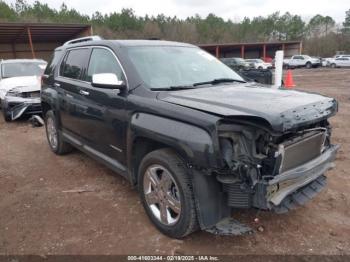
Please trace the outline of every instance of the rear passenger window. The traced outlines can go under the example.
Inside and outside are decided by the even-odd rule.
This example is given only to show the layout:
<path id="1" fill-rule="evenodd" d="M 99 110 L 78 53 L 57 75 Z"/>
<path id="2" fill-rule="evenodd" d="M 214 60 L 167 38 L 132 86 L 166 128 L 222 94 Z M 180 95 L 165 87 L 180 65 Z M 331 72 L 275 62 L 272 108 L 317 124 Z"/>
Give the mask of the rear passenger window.
<path id="1" fill-rule="evenodd" d="M 89 49 L 77 49 L 69 51 L 69 52 L 66 57 L 65 61 L 61 64 L 60 71 L 60 75 L 69 78 L 75 79 L 79 79 L 86 64 L 87 59 L 89 54 Z"/>
<path id="2" fill-rule="evenodd" d="M 109 50 L 100 48 L 94 48 L 92 52 L 88 68 L 88 71 L 85 77 L 85 81 L 91 82 L 92 80 L 92 75 L 96 74 L 105 73 L 113 73 L 113 74 L 117 75 L 118 79 L 120 80 L 124 80 L 122 70 L 118 62 L 113 54 Z"/>
<path id="3" fill-rule="evenodd" d="M 50 62 L 48 64 L 44 73 L 45 75 L 49 75 L 53 73 L 53 70 L 56 66 L 59 61 L 59 60 L 61 57 L 62 51 L 60 50 L 55 50 L 53 56 L 51 58 Z"/>

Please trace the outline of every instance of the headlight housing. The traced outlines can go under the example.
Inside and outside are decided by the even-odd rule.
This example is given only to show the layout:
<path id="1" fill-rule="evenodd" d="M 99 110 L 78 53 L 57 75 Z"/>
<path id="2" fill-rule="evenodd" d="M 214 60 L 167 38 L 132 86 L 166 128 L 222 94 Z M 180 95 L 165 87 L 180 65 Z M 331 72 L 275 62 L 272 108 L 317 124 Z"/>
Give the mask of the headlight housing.
<path id="1" fill-rule="evenodd" d="M 18 88 L 14 88 L 10 90 L 6 93 L 6 96 L 17 97 L 22 97 L 22 93 Z"/>

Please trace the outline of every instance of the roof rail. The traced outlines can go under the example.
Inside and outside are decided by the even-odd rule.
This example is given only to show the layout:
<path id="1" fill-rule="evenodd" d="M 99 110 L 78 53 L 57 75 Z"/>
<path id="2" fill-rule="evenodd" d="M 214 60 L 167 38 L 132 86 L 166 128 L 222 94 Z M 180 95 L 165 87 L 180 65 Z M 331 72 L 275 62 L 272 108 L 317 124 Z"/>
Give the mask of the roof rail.
<path id="1" fill-rule="evenodd" d="M 76 44 L 77 43 L 91 41 L 98 40 L 102 40 L 103 38 L 99 36 L 95 35 L 96 36 L 91 36 L 79 38 L 73 39 L 68 41 L 63 44 L 64 45 Z"/>

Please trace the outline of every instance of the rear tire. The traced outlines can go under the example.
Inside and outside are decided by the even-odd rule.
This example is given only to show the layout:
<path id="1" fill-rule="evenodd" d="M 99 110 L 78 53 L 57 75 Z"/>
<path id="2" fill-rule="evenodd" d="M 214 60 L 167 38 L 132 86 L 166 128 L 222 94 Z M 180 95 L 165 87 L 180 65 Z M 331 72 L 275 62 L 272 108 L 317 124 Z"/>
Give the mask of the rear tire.
<path id="1" fill-rule="evenodd" d="M 45 126 L 47 138 L 50 147 L 53 152 L 58 155 L 63 155 L 68 153 L 72 151 L 73 147 L 68 143 L 64 141 L 61 132 L 59 131 L 59 127 L 57 119 L 53 111 L 51 110 L 50 110 L 46 113 L 45 118 Z"/>
<path id="2" fill-rule="evenodd" d="M 170 149 L 161 149 L 149 153 L 142 160 L 139 168 L 138 177 L 138 187 L 142 203 L 148 216 L 155 226 L 164 234 L 173 238 L 181 238 L 193 232 L 198 229 L 198 223 L 196 214 L 196 210 L 192 186 L 192 182 L 187 171 L 186 163 L 175 153 Z"/>

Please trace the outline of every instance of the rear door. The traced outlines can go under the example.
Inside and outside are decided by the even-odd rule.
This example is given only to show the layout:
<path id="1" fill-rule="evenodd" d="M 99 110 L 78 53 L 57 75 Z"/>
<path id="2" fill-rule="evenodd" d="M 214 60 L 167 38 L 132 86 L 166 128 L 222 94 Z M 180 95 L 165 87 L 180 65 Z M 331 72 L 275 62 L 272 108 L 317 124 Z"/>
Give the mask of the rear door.
<path id="1" fill-rule="evenodd" d="M 295 66 L 301 66 L 305 64 L 305 60 L 303 56 L 296 56 L 295 62 Z"/>
<path id="2" fill-rule="evenodd" d="M 344 59 L 344 66 L 346 67 L 350 67 L 350 58 L 348 57 L 344 57 L 345 61 Z"/>
<path id="3" fill-rule="evenodd" d="M 91 50 L 91 48 L 79 48 L 68 50 L 60 66 L 58 76 L 55 81 L 54 84 L 59 92 L 59 103 L 62 128 L 78 136 L 81 135 L 81 130 L 82 118 L 87 107 L 81 103 L 81 88 L 84 83 L 82 78 L 87 67 L 88 60 Z"/>
<path id="4" fill-rule="evenodd" d="M 350 65 L 350 59 L 346 57 L 342 57 L 335 60 L 337 60 L 337 65 L 343 67 L 349 67 Z"/>

